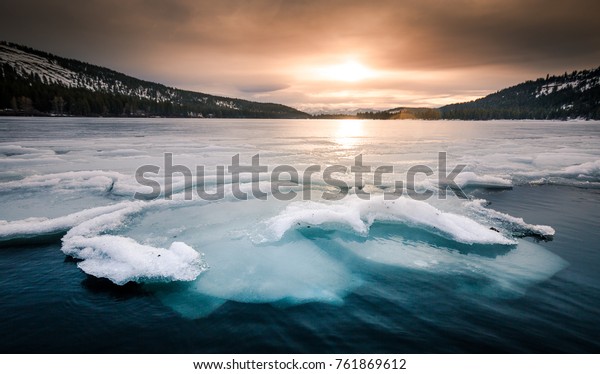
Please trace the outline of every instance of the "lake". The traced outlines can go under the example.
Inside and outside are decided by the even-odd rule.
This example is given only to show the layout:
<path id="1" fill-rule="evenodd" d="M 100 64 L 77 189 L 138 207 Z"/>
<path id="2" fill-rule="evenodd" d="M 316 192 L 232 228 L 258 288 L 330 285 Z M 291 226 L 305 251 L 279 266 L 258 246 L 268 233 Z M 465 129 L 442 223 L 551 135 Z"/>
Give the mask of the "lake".
<path id="1" fill-rule="evenodd" d="M 2 353 L 174 353 L 417 353 L 540 352 L 598 353 L 600 344 L 600 122 L 506 121 L 471 122 L 431 121 L 24 118 L 0 118 L 0 328 Z"/>

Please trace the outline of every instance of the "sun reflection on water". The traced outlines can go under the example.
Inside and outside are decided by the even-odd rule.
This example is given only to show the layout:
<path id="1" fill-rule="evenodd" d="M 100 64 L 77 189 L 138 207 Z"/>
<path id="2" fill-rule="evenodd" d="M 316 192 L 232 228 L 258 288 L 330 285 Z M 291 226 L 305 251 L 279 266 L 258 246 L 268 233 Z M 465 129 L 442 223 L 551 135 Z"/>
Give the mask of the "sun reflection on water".
<path id="1" fill-rule="evenodd" d="M 352 147 L 360 143 L 362 138 L 364 137 L 364 121 L 360 120 L 338 120 L 337 123 L 337 127 L 334 134 L 334 139 L 336 143 L 343 147 L 347 148 Z"/>

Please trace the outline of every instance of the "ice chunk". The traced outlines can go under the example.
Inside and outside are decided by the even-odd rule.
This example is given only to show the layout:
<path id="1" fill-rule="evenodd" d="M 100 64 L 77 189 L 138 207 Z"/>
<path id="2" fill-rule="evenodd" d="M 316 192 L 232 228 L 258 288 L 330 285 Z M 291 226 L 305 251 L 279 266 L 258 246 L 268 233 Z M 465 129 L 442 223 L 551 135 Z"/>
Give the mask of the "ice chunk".
<path id="1" fill-rule="evenodd" d="M 103 235 L 92 237 L 70 237 L 63 247 L 64 253 L 84 261 L 78 262 L 78 267 L 88 274 L 101 278 L 106 278 L 119 285 L 129 282 L 156 281 L 162 282 L 169 281 L 191 281 L 197 278 L 207 267 L 200 254 L 189 246 L 181 242 L 173 242 L 168 249 L 154 247 L 140 244 L 131 238 L 111 235 Z"/>
<path id="2" fill-rule="evenodd" d="M 0 146 L 0 155 L 3 155 L 7 157 L 26 155 L 37 154 L 44 154 L 52 153 L 49 151 L 41 150 L 36 148 L 26 147 L 14 144 L 4 144 Z"/>
<path id="3" fill-rule="evenodd" d="M 89 171 L 77 171 L 26 176 L 24 179 L 0 183 L 0 191 L 11 191 L 27 189 L 31 190 L 52 188 L 69 189 L 92 189 L 106 191 L 111 189 L 116 181 L 120 179 L 126 179 L 126 176 L 117 172 L 109 172 L 97 170 Z"/>
<path id="4" fill-rule="evenodd" d="M 287 202 L 272 200 L 264 201 L 249 200 L 245 201 L 224 201 L 201 205 L 162 206 L 152 210 L 130 222 L 122 233 L 142 243 L 154 246 L 167 246 L 171 240 L 180 240 L 195 248 L 201 248 L 210 269 L 184 287 L 160 287 L 159 298 L 172 308 L 187 316 L 198 316 L 208 312 L 205 299 L 216 307 L 225 300 L 252 303 L 277 303 L 296 304 L 310 302 L 342 303 L 345 296 L 360 284 L 360 279 L 345 266 L 344 262 L 317 247 L 299 233 L 290 233 L 285 239 L 275 243 L 254 243 L 249 236 L 256 228 L 256 223 L 276 214 Z"/>
<path id="5" fill-rule="evenodd" d="M 566 167 L 563 171 L 565 175 L 569 176 L 577 176 L 582 175 L 589 176 L 593 176 L 600 177 L 600 159 L 595 161 L 582 163 L 582 164 Z"/>
<path id="6" fill-rule="evenodd" d="M 50 219 L 43 217 L 31 217 L 23 220 L 9 221 L 0 221 L 0 241 L 9 240 L 19 238 L 29 238 L 44 235 L 49 235 L 67 232 L 71 228 L 99 216 L 105 216 L 110 213 L 118 212 L 120 214 L 139 210 L 142 206 L 140 202 L 123 202 L 111 205 L 87 209 L 68 215 Z"/>
<path id="7" fill-rule="evenodd" d="M 132 157 L 143 156 L 147 155 L 147 152 L 137 149 L 114 149 L 110 150 L 104 150 L 98 151 L 99 156 L 112 157 Z"/>
<path id="8" fill-rule="evenodd" d="M 127 217 L 137 213 L 150 206 L 165 204 L 177 204 L 178 202 L 159 201 L 152 203 L 136 201 L 133 202 L 124 202 L 108 206 L 93 208 L 53 219 L 41 218 L 30 218 L 13 222 L 0 221 L 0 240 L 6 240 L 67 232 L 62 239 L 62 250 L 65 254 L 83 260 L 78 265 L 84 272 L 97 277 L 107 278 L 117 284 L 122 284 L 132 281 L 191 281 L 207 268 L 198 251 L 181 242 L 173 242 L 168 249 L 139 244 L 134 239 L 113 235 L 103 235 L 103 233 L 119 228 Z"/>
<path id="9" fill-rule="evenodd" d="M 483 199 L 477 199 L 466 203 L 465 205 L 473 212 L 484 219 L 496 228 L 502 228 L 508 231 L 513 235 L 520 236 L 536 236 L 546 240 L 550 239 L 554 236 L 555 231 L 552 227 L 544 225 L 535 225 L 526 223 L 522 218 L 512 216 L 508 214 L 496 211 L 485 207 L 487 201 Z"/>
<path id="10" fill-rule="evenodd" d="M 472 187 L 495 188 L 512 188 L 512 182 L 511 180 L 495 176 L 485 175 L 478 175 L 472 172 L 465 172 L 463 171 L 456 176 L 454 180 L 457 185 L 462 188 Z"/>
<path id="11" fill-rule="evenodd" d="M 185 243 L 173 242 L 168 249 L 141 244 L 130 238 L 114 235 L 106 234 L 121 227 L 126 218 L 152 206 L 177 204 L 178 203 L 160 200 L 153 202 L 129 202 L 118 204 L 121 209 L 114 209 L 88 219 L 71 228 L 62 239 L 63 244 L 61 250 L 66 254 L 75 258 L 84 260 L 77 265 L 85 272 L 94 276 L 107 278 L 117 284 L 122 284 L 132 281 L 189 281 L 194 279 L 208 267 L 199 253 Z"/>
<path id="12" fill-rule="evenodd" d="M 403 197 L 395 200 L 384 200 L 383 196 L 374 196 L 369 200 L 362 200 L 355 196 L 349 196 L 340 203 L 295 202 L 291 204 L 281 213 L 265 222 L 266 232 L 259 241 L 278 241 L 290 230 L 304 225 L 331 226 L 349 229 L 360 235 L 367 235 L 369 228 L 375 221 L 384 222 L 398 222 L 411 226 L 425 229 L 458 242 L 470 244 L 493 244 L 512 245 L 516 242 L 465 216 L 452 213 L 444 212 L 423 201 L 418 201 Z"/>

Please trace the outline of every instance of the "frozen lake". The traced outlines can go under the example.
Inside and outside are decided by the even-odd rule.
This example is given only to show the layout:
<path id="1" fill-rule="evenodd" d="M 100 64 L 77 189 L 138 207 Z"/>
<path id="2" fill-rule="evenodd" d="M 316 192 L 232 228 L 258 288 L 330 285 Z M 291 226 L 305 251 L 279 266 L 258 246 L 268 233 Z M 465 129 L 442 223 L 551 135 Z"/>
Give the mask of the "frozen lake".
<path id="1" fill-rule="evenodd" d="M 210 120 L 166 119 L 0 118 L 0 312 L 1 352 L 597 352 L 600 346 L 600 230 L 600 122 L 501 121 L 479 122 L 441 121 Z M 254 158 L 263 169 L 253 175 L 248 171 Z M 239 178 L 231 174 L 238 159 L 242 168 Z M 274 169 L 286 183 L 276 187 Z M 199 191 L 221 195 L 207 200 Z"/>

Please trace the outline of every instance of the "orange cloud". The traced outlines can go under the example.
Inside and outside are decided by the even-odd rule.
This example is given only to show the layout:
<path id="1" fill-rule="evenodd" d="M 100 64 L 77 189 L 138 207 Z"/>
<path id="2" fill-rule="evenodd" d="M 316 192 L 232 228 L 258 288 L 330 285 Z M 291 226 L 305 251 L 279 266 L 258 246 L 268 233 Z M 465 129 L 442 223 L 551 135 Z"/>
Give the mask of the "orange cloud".
<path id="1" fill-rule="evenodd" d="M 92 0 L 75 5 L 69 0 L 0 2 L 0 35 L 7 40 L 116 69 L 135 76 L 183 88 L 256 100 L 279 102 L 306 109 L 326 107 L 383 108 L 406 105 L 436 106 L 480 96 L 503 87 L 550 73 L 598 66 L 600 59 L 600 24 L 597 20 L 600 4 L 597 0 L 461 0 L 451 1 L 429 0 L 383 0 L 375 2 L 352 0 L 315 0 L 293 1 L 259 0 L 182 0 L 165 2 L 156 0 Z"/>

